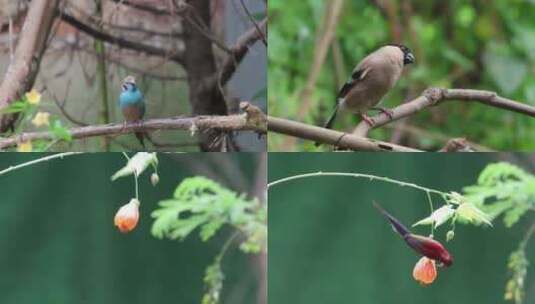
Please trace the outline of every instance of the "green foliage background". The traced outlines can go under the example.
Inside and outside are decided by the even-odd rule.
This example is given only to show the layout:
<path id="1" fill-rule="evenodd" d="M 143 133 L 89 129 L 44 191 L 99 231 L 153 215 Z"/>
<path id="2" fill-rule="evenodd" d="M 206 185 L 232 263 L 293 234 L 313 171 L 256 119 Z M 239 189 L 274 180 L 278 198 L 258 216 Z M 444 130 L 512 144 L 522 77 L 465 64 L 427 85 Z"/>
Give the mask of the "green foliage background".
<path id="1" fill-rule="evenodd" d="M 393 107 L 420 94 L 426 87 L 465 88 L 497 91 L 500 95 L 535 106 L 535 2 L 531 0 L 452 1 L 428 0 L 403 1 L 381 1 L 392 3 L 398 17 L 402 34 L 401 41 L 412 49 L 416 56 L 416 64 L 409 66 L 404 75 L 392 92 L 385 97 L 383 106 Z M 269 92 L 268 103 L 270 115 L 294 119 L 297 112 L 302 105 L 299 95 L 305 84 L 313 60 L 315 35 L 321 24 L 328 1 L 316 0 L 291 1 L 271 0 L 269 4 Z M 477 104 L 452 101 L 418 114 L 409 120 L 409 124 L 420 132 L 405 134 L 401 143 L 424 149 L 436 149 L 443 146 L 445 140 L 454 137 L 466 137 L 472 141 L 497 150 L 533 150 L 535 146 L 535 120 L 525 116 Z M 331 48 L 312 96 L 313 107 L 303 120 L 308 123 L 320 125 L 326 120 L 335 103 L 335 96 L 341 84 L 353 68 L 364 56 L 378 47 L 393 41 L 390 30 L 393 24 L 370 0 L 346 1 L 336 30 L 335 41 L 339 43 L 341 57 L 344 63 L 343 79 L 338 79 Z M 269 149 L 273 151 L 282 149 L 303 150 L 315 150 L 309 142 L 298 141 L 297 146 L 285 148 L 282 144 L 284 136 L 271 133 L 269 139 Z M 390 140 L 393 129 L 382 128 L 372 132 L 370 136 L 377 139 Z M 337 125 L 337 129 L 347 129 L 355 125 L 357 119 L 348 117 Z"/>
<path id="2" fill-rule="evenodd" d="M 440 270 L 437 280 L 429 287 L 421 287 L 412 277 L 412 270 L 419 257 L 407 247 L 372 205 L 372 201 L 376 201 L 405 224 L 410 225 L 430 214 L 425 192 L 381 182 L 347 177 L 314 177 L 277 185 L 269 190 L 269 298 L 271 303 L 404 303 L 504 303 L 505 286 L 510 276 L 507 266 L 509 255 L 516 250 L 528 227 L 534 220 L 533 211 L 528 211 L 514 227 L 508 228 L 501 218 L 494 221 L 493 228 L 456 223 L 455 236 L 451 242 L 444 243 L 449 225 L 440 226 L 435 232 L 435 237 L 445 245 L 454 257 L 454 264 L 450 268 Z M 506 154 L 391 154 L 381 153 L 337 154 L 337 158 L 325 153 L 311 153 L 304 155 L 288 153 L 272 153 L 269 162 L 269 181 L 302 173 L 322 171 L 365 173 L 388 177 L 444 191 L 456 191 L 461 193 L 464 187 L 476 184 L 480 173 L 489 163 L 505 160 L 515 163 L 529 172 L 534 173 L 533 156 Z M 531 266 L 527 274 L 525 304 L 535 301 L 535 272 Z M 526 257 L 532 264 L 535 260 L 535 238 L 527 246 Z M 428 235 L 430 231 L 428 225 L 411 228 L 416 233 Z M 435 197 L 435 207 L 441 201 Z"/>
<path id="3" fill-rule="evenodd" d="M 113 225 L 113 218 L 118 208 L 134 196 L 134 178 L 124 178 L 111 182 L 109 177 L 126 163 L 121 153 L 96 153 L 73 156 L 36 165 L 0 177 L 3 193 L 0 209 L 0 302 L 25 304 L 36 303 L 199 303 L 203 293 L 203 279 L 206 267 L 211 264 L 232 231 L 225 227 L 208 242 L 202 242 L 196 233 L 182 242 L 154 239 L 150 231 L 154 219 L 150 216 L 158 201 L 169 198 L 183 178 L 197 174 L 190 165 L 211 164 L 210 155 L 193 154 L 187 155 L 158 154 L 160 182 L 155 188 L 150 184 L 148 172 L 140 177 L 141 218 L 136 230 L 128 234 L 121 234 Z M 247 256 L 234 247 L 227 254 L 222 267 L 226 277 L 222 297 L 223 303 L 254 303 L 256 299 L 256 275 Z M 230 162 L 239 165 L 246 181 L 254 180 L 257 159 L 254 154 L 227 155 Z M 0 168 L 35 159 L 42 154 L 28 153 L 1 153 Z M 230 187 L 229 177 L 215 177 L 221 184 Z"/>

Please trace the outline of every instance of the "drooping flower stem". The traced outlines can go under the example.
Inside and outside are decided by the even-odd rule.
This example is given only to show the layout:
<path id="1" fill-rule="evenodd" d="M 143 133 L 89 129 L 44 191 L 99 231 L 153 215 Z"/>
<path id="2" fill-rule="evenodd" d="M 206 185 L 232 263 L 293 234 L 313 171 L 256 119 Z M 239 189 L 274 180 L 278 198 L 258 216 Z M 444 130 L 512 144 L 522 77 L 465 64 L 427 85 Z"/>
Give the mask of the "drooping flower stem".
<path id="1" fill-rule="evenodd" d="M 138 173 L 136 172 L 134 172 L 135 186 L 135 197 L 138 201 L 139 199 L 139 192 L 138 177 Z M 126 152 L 122 152 L 123 155 L 129 162 L 130 158 Z"/>
<path id="2" fill-rule="evenodd" d="M 134 173 L 135 183 L 135 198 L 139 200 L 139 191 L 138 180 L 138 176 L 137 172 Z"/>
<path id="3" fill-rule="evenodd" d="M 430 208 L 431 214 L 433 214 L 434 210 L 433 204 L 432 201 L 430 192 L 426 191 L 428 192 L 426 192 Z M 432 223 L 431 226 L 431 238 L 434 238 L 434 233 L 435 223 Z"/>

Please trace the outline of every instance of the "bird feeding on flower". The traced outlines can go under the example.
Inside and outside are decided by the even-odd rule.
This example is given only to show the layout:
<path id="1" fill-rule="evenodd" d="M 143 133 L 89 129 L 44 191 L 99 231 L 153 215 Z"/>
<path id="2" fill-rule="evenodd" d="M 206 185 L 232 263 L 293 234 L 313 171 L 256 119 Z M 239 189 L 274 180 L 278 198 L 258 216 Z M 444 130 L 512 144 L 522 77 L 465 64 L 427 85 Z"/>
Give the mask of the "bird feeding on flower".
<path id="1" fill-rule="evenodd" d="M 419 254 L 428 258 L 434 260 L 447 267 L 451 266 L 453 263 L 453 258 L 449 252 L 445 248 L 442 244 L 432 238 L 414 234 L 409 231 L 402 223 L 387 212 L 378 204 L 374 202 L 373 204 L 389 221 L 396 232 L 402 236 L 407 245 Z"/>

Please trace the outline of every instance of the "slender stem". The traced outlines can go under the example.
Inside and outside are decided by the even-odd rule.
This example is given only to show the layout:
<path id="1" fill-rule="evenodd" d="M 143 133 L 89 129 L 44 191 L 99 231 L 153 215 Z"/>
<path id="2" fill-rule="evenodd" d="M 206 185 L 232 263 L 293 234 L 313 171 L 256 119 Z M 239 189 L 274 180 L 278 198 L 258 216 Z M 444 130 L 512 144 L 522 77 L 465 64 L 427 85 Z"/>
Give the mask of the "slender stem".
<path id="1" fill-rule="evenodd" d="M 430 192 L 426 192 L 426 193 L 428 200 L 430 208 L 430 214 L 433 214 L 434 210 L 434 209 L 432 201 Z M 433 220 L 433 223 L 431 225 L 431 238 L 435 237 L 434 236 L 435 223 Z"/>
<path id="2" fill-rule="evenodd" d="M 107 73 L 106 60 L 106 52 L 105 45 L 102 40 L 94 39 L 94 49 L 97 56 L 97 76 L 99 84 L 100 96 L 101 100 L 100 117 L 100 122 L 103 124 L 108 124 L 110 121 L 107 80 L 106 77 Z M 109 138 L 103 135 L 102 140 L 102 147 L 104 151 L 110 151 L 110 145 Z M 96 15 L 100 17 L 103 13 L 101 0 L 96 0 L 95 3 L 96 11 Z M 100 30 L 102 30 L 102 25 L 100 24 L 96 27 Z"/>
<path id="3" fill-rule="evenodd" d="M 434 189 L 428 188 L 411 183 L 401 181 L 385 177 L 377 176 L 368 174 L 354 173 L 332 172 L 323 172 L 319 171 L 321 172 L 308 173 L 291 176 L 284 178 L 268 183 L 267 187 L 268 189 L 273 186 L 294 180 L 299 179 L 311 177 L 326 176 L 337 176 L 359 178 L 366 178 L 371 180 L 369 181 L 377 180 L 402 186 L 414 188 L 428 193 L 432 193 L 437 194 L 443 197 L 447 197 L 451 194 Z"/>
<path id="4" fill-rule="evenodd" d="M 58 158 L 62 158 L 68 156 L 79 154 L 81 154 L 84 152 L 67 152 L 63 153 L 55 154 L 40 158 L 13 166 L 11 166 L 5 169 L 0 171 L 0 176 L 19 169 L 36 164 L 38 163 L 47 161 Z"/>
<path id="5" fill-rule="evenodd" d="M 231 244 L 234 240 L 240 233 L 240 232 L 241 231 L 237 230 L 227 239 L 222 248 L 220 252 L 217 257 L 218 261 L 220 262 L 226 253 Z"/>
<path id="6" fill-rule="evenodd" d="M 135 184 L 135 198 L 139 200 L 139 191 L 138 180 L 138 176 L 137 172 L 134 172 Z"/>
<path id="7" fill-rule="evenodd" d="M 527 245 L 530 239 L 535 232 L 535 222 L 533 222 L 525 234 L 520 244 L 520 248 L 521 250 L 525 250 L 525 248 Z"/>

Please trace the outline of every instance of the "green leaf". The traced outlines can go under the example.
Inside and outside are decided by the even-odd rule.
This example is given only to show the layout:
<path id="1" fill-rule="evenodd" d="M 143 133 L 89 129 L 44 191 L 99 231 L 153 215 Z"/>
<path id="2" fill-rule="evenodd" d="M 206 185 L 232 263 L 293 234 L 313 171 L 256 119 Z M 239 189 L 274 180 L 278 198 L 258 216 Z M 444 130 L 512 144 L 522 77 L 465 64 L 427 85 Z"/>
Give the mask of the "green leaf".
<path id="1" fill-rule="evenodd" d="M 436 210 L 428 217 L 421 220 L 414 224 L 413 223 L 413 227 L 419 225 L 429 225 L 434 224 L 435 228 L 441 225 L 450 219 L 455 213 L 454 209 L 449 205 L 445 205 L 440 208 Z"/>
<path id="2" fill-rule="evenodd" d="M 490 221 L 488 216 L 474 205 L 470 203 L 465 203 L 461 205 L 456 209 L 456 213 L 460 218 L 465 220 L 469 222 L 472 222 L 477 224 L 482 223 L 492 226 L 492 224 Z"/>
<path id="3" fill-rule="evenodd" d="M 260 207 L 260 202 L 255 199 L 249 199 L 245 196 L 232 191 L 205 177 L 198 176 L 184 179 L 175 190 L 172 199 L 162 201 L 158 203 L 159 208 L 153 212 L 152 216 L 155 220 L 152 227 L 152 234 L 158 238 L 164 237 L 182 240 L 199 227 L 199 235 L 203 241 L 209 240 L 226 224 L 230 225 L 244 233 L 246 237 L 244 241 L 252 251 L 258 248 L 264 248 L 267 237 L 266 215 L 267 209 Z"/>
<path id="4" fill-rule="evenodd" d="M 25 102 L 21 101 L 16 101 L 12 103 L 8 106 L 9 107 L 4 108 L 0 113 L 19 113 L 23 112 L 27 109 L 31 107 L 31 105 Z"/>
<path id="5" fill-rule="evenodd" d="M 133 157 L 129 159 L 126 165 L 115 173 L 111 178 L 112 182 L 118 178 L 136 174 L 137 176 L 141 175 L 143 171 L 151 165 L 157 165 L 158 161 L 156 153 L 138 152 Z"/>
<path id="6" fill-rule="evenodd" d="M 72 136 L 68 129 L 67 128 L 63 126 L 62 122 L 59 120 L 54 120 L 54 121 L 50 126 L 50 130 L 54 135 L 55 138 L 69 142 L 72 141 Z"/>
<path id="7" fill-rule="evenodd" d="M 504 220 L 506 227 L 510 227 L 517 223 L 521 217 L 523 215 L 529 210 L 529 206 L 526 204 L 521 204 L 513 208 L 511 208 L 505 213 Z"/>

